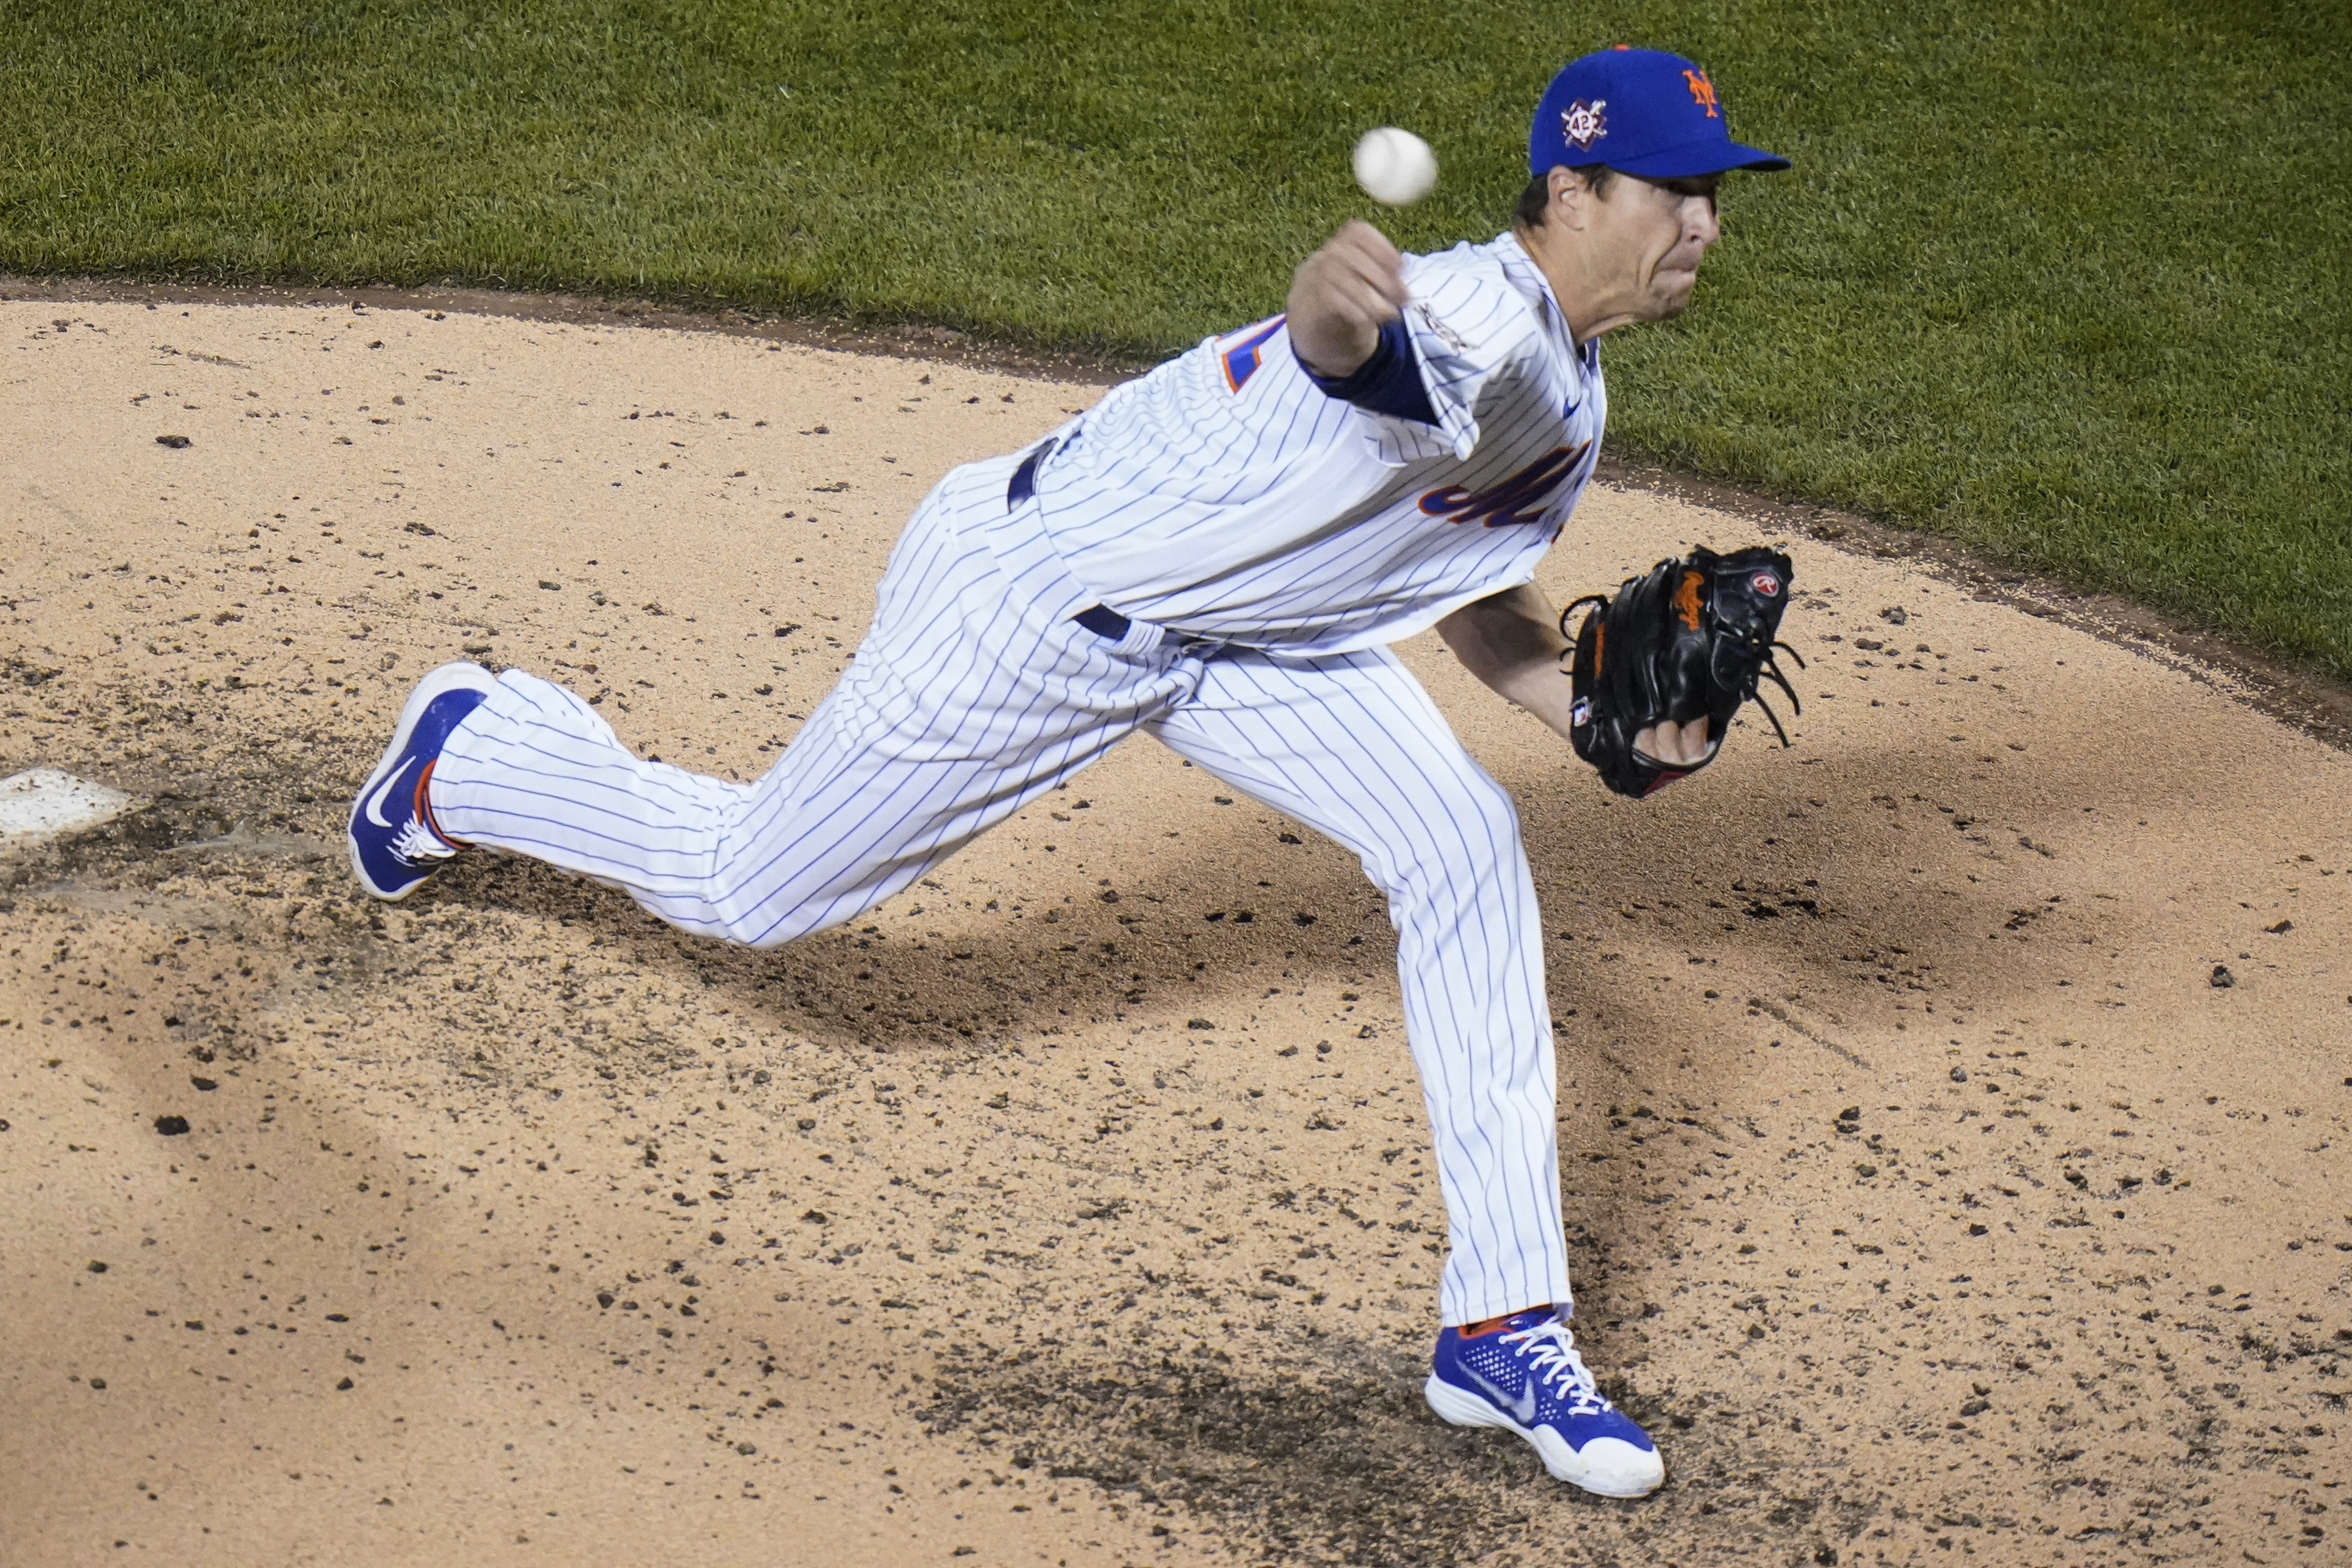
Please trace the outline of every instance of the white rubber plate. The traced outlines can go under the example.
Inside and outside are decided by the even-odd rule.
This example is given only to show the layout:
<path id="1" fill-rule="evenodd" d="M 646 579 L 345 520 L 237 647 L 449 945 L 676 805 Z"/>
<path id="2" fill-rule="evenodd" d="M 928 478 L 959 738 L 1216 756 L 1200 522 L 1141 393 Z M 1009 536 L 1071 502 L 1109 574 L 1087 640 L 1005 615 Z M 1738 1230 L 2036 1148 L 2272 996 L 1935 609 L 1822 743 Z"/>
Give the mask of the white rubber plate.
<path id="1" fill-rule="evenodd" d="M 122 813 L 133 805 L 132 797 L 53 768 L 40 768 L 0 780 L 0 851 L 23 849 L 62 836 L 89 830 Z"/>

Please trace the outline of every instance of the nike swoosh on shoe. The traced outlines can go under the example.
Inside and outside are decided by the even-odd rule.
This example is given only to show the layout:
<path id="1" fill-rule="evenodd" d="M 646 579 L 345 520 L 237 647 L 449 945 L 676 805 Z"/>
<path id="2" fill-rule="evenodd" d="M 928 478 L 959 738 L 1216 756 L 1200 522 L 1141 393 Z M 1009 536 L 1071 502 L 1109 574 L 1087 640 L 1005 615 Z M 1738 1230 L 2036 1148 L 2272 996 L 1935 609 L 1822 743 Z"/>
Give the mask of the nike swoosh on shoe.
<path id="1" fill-rule="evenodd" d="M 403 759 L 398 768 L 370 798 L 365 808 L 365 817 L 375 826 L 390 829 L 394 824 L 382 814 L 381 808 L 400 779 L 415 760 L 414 756 Z"/>
<path id="2" fill-rule="evenodd" d="M 1465 1372 L 1496 1406 L 1514 1417 L 1522 1427 L 1531 1427 L 1537 1413 L 1537 1394 L 1532 1383 L 1523 1387 L 1517 1396 L 1507 1396 L 1501 1389 L 1474 1369 L 1464 1367 Z"/>

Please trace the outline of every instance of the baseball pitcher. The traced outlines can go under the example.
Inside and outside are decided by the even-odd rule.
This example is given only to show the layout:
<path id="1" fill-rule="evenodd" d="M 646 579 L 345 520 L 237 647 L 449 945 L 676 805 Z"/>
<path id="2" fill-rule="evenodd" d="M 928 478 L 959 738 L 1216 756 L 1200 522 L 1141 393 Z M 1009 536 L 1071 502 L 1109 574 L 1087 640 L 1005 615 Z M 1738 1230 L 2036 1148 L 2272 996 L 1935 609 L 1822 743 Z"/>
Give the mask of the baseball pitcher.
<path id="1" fill-rule="evenodd" d="M 1681 313 L 1717 229 L 1716 192 L 1729 170 L 1785 170 L 1787 162 L 1733 141 L 1707 73 L 1676 56 L 1620 47 L 1572 61 L 1542 96 L 1530 132 L 1530 175 L 1509 229 L 1489 242 L 1404 256 L 1369 224 L 1349 223 L 1297 268 L 1286 314 L 1216 337 L 1122 387 L 1030 448 L 951 471 L 915 510 L 881 580 L 874 626 L 839 683 L 764 779 L 739 785 L 636 758 L 582 697 L 530 674 L 450 664 L 420 683 L 349 821 L 353 867 L 373 894 L 397 900 L 471 844 L 524 854 L 621 888 L 677 928 L 764 948 L 856 918 L 1139 729 L 1236 789 L 1351 849 L 1390 901 L 1412 1056 L 1422 1082 L 1450 1226 L 1428 1402 L 1448 1422 L 1507 1428 L 1534 1446 L 1553 1476 L 1609 1497 L 1645 1495 L 1665 1477 L 1654 1443 L 1600 1392 L 1573 1340 L 1557 1155 L 1555 1065 L 1537 901 L 1511 798 L 1471 758 L 1390 645 L 1432 626 L 1475 674 L 1571 741 L 1612 788 L 1639 795 L 1711 760 L 1769 654 L 1790 572 L 1768 551 L 1665 563 L 1592 615 L 1573 642 L 1531 579 L 1595 469 L 1607 404 L 1597 342 L 1611 330 Z"/>

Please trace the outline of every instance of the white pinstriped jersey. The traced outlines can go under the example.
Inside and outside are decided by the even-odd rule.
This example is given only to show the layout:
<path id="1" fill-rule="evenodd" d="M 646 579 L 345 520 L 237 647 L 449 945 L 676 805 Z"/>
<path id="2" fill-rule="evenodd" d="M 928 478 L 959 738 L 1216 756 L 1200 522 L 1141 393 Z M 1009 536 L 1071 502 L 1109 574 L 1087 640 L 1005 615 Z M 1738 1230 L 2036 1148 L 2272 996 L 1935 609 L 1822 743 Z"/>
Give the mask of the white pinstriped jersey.
<path id="1" fill-rule="evenodd" d="M 1509 232 L 1489 243 L 1406 259 L 1407 321 L 1437 426 L 1372 413 L 1328 395 L 1297 365 L 1280 317 L 1213 339 L 1111 392 L 1071 426 L 1036 476 L 1045 530 L 1074 577 L 1118 612 L 1179 632 L 1306 655 L 1348 652 L 1404 639 L 1466 603 L 1529 580 L 1593 471 L 1605 417 L 1605 390 L 1594 347 L 1576 344 L 1543 276 Z"/>
<path id="2" fill-rule="evenodd" d="M 947 857 L 1142 730 L 1237 790 L 1347 846 L 1387 898 L 1394 920 L 1407 1043 L 1426 1091 L 1429 1137 L 1446 1195 L 1448 1246 L 1439 1289 L 1444 1322 L 1462 1324 L 1571 1298 L 1560 1207 L 1555 1056 L 1538 906 L 1512 797 L 1466 753 L 1427 693 L 1387 646 L 1464 602 L 1528 580 L 1591 474 L 1604 413 L 1598 361 L 1572 342 L 1540 276 L 1509 236 L 1409 263 L 1409 329 L 1435 426 L 1364 412 L 1321 391 L 1297 365 L 1277 320 L 1211 342 L 1109 395 L 1036 466 L 1012 454 L 957 467 L 925 497 L 891 555 L 871 629 L 848 668 L 768 773 L 752 784 L 719 779 L 635 755 L 588 699 L 514 669 L 502 674 L 442 744 L 420 789 L 445 841 L 518 852 L 618 887 L 677 928 L 768 948 L 839 924 L 909 888 Z M 1079 616 L 1098 599 L 1141 623 L 1115 639 Z"/>

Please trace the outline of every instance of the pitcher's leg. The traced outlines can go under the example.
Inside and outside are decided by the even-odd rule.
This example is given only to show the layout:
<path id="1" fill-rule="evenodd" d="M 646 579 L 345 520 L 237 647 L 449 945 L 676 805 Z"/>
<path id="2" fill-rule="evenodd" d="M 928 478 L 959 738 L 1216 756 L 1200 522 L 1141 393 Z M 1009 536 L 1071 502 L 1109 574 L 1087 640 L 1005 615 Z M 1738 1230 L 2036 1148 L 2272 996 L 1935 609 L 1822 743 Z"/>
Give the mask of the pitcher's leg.
<path id="1" fill-rule="evenodd" d="M 519 671 L 508 671 L 444 746 L 430 786 L 433 819 L 443 832 L 460 842 L 520 853 L 627 891 L 653 913 L 686 929 L 721 935 L 714 913 L 696 892 L 709 883 L 714 850 L 751 800 L 754 789 L 635 756 L 592 706 L 564 687 Z"/>
<path id="2" fill-rule="evenodd" d="M 844 676 L 768 775 L 751 785 L 730 785 L 634 758 L 587 704 L 551 684 L 511 674 L 447 739 L 430 783 L 432 816 L 449 838 L 516 851 L 623 887 L 652 912 L 679 927 L 754 946 L 770 946 L 849 918 L 904 887 L 992 823 L 1098 755 L 1191 681 L 1177 657 L 1126 658 L 1092 632 L 1038 612 L 957 522 L 1005 506 L 1001 475 L 991 487 L 944 483 L 916 514 L 886 573 L 876 623 Z"/>
<path id="3" fill-rule="evenodd" d="M 1384 649 L 1307 661 L 1280 661 L 1244 651 L 1210 663 L 1196 697 L 1148 727 L 1176 750 L 1266 804 L 1305 821 L 1354 851 L 1391 902 L 1411 1051 L 1423 1084 L 1448 1217 L 1450 1247 L 1440 1290 L 1443 1322 L 1457 1325 L 1570 1299 L 1558 1170 L 1555 1067 L 1536 897 L 1510 797 L 1469 758 L 1415 679 Z"/>

